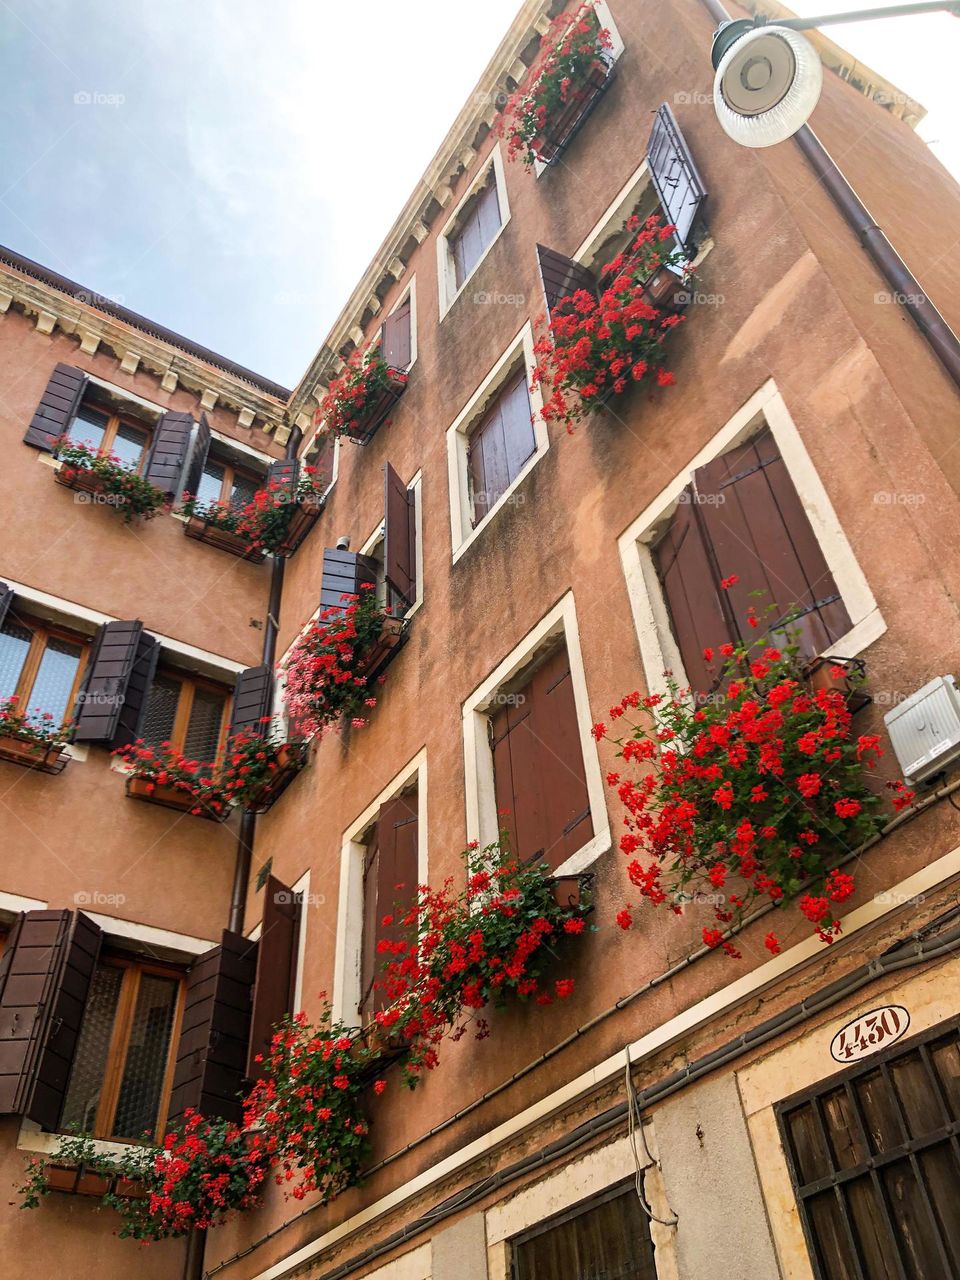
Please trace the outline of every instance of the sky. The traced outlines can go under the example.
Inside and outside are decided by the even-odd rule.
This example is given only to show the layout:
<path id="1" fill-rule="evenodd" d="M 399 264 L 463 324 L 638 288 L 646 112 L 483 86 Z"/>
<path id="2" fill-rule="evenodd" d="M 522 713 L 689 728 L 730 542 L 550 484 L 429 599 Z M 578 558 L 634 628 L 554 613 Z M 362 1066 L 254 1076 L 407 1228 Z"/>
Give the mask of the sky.
<path id="1" fill-rule="evenodd" d="M 351 0 L 160 0 L 0 0 L 0 242 L 286 386 L 294 387 L 432 157 L 518 9 L 520 0 L 482 0 L 478 5 L 439 0 Z M 960 59 L 960 19 L 937 15 L 831 27 L 827 34 L 930 109 L 919 131 L 960 178 L 960 114 L 956 109 L 956 68 Z M 792 9 L 805 15 L 867 7 L 869 0 L 793 0 Z"/>

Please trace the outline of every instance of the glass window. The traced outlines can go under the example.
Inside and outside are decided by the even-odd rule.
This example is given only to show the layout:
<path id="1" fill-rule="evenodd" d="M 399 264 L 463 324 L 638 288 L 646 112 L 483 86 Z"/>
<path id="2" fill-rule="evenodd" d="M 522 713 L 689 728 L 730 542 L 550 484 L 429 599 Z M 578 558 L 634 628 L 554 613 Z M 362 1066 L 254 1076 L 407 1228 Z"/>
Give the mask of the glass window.
<path id="1" fill-rule="evenodd" d="M 88 405 L 80 407 L 67 433 L 71 440 L 85 444 L 103 456 L 116 458 L 122 465 L 134 471 L 139 470 L 146 452 L 149 435 L 148 427 L 121 419 L 119 415 L 109 413 Z"/>
<path id="2" fill-rule="evenodd" d="M 212 764 L 218 759 L 230 695 L 226 690 L 199 680 L 169 672 L 160 672 L 155 678 L 150 690 L 140 735 L 148 747 L 158 748 L 165 740 L 190 759 Z"/>
<path id="3" fill-rule="evenodd" d="M 102 448 L 106 437 L 109 420 L 108 416 L 89 407 L 82 407 L 77 413 L 67 434 L 73 442 L 86 444 L 98 451 Z"/>
<path id="4" fill-rule="evenodd" d="M 225 467 L 213 460 L 208 460 L 204 466 L 197 489 L 196 498 L 204 504 L 219 502 L 221 498 L 225 473 Z"/>
<path id="5" fill-rule="evenodd" d="M 33 720 L 50 719 L 59 726 L 69 718 L 76 698 L 86 651 L 85 641 L 44 624 L 8 619 L 0 631 L 0 702 L 17 696 L 20 708 Z"/>
<path id="6" fill-rule="evenodd" d="M 124 423 L 120 423 L 115 434 L 110 452 L 112 456 L 119 460 L 124 466 L 132 470 L 138 470 L 144 454 L 146 443 L 146 432 L 134 426 Z"/>

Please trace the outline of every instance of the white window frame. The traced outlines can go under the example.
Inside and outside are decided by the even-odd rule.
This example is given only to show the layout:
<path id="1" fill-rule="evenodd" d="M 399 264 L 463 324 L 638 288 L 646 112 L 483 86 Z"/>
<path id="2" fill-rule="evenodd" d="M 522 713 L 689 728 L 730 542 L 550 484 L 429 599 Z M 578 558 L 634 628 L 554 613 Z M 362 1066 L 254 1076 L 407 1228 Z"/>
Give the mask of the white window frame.
<path id="1" fill-rule="evenodd" d="M 418 470 L 406 487 L 408 492 L 414 492 L 414 521 L 416 545 L 415 550 L 416 595 L 414 600 L 403 615 L 404 620 L 409 619 L 421 606 L 423 602 L 422 520 L 422 471 Z M 362 544 L 359 553 L 372 558 L 385 540 L 385 516 Z M 378 584 L 378 594 L 381 604 L 385 604 L 385 595 L 381 595 L 379 588 L 385 584 L 382 582 Z"/>
<path id="2" fill-rule="evenodd" d="M 824 651 L 824 656 L 854 658 L 886 632 L 887 627 L 871 589 L 781 393 L 770 379 L 739 409 L 625 530 L 617 542 L 639 642 L 648 692 L 667 693 L 665 670 L 671 670 L 680 685 L 688 683 L 671 625 L 666 601 L 657 574 L 651 547 L 678 504 L 679 497 L 691 479 L 692 472 L 745 441 L 766 424 L 773 435 L 852 623 L 850 630 Z"/>
<path id="3" fill-rule="evenodd" d="M 553 874 L 557 876 L 574 875 L 585 870 L 612 846 L 604 780 L 592 728 L 594 721 L 591 717 L 573 593 L 568 591 L 559 601 L 465 700 L 462 711 L 465 772 L 466 825 L 468 841 L 478 841 L 482 848 L 497 841 L 500 835 L 495 788 L 493 757 L 488 743 L 487 724 L 496 696 L 508 682 L 522 670 L 539 651 L 562 639 L 565 643 L 569 661 L 586 783 L 594 834 L 577 852 L 569 857 Z"/>
<path id="4" fill-rule="evenodd" d="M 349 1027 L 362 1025 L 359 1005 L 362 997 L 361 982 L 362 942 L 364 918 L 363 869 L 367 846 L 363 841 L 377 817 L 381 805 L 400 794 L 415 781 L 417 788 L 418 825 L 418 883 L 428 882 L 427 786 L 427 755 L 424 747 L 379 793 L 348 827 L 342 836 L 333 991 L 333 1019 Z"/>
<path id="5" fill-rule="evenodd" d="M 446 432 L 453 562 L 457 561 L 503 507 L 512 499 L 516 491 L 550 447 L 549 434 L 542 416 L 543 400 L 539 386 L 529 386 L 536 366 L 532 324 L 527 321 L 470 398 Z M 516 372 L 521 361 L 526 373 L 536 447 L 534 452 L 505 491 L 474 527 L 471 522 L 472 513 L 469 489 L 468 449 L 470 437 L 497 395 Z"/>
<path id="6" fill-rule="evenodd" d="M 456 298 L 461 295 L 503 233 L 510 220 L 511 214 L 508 198 L 503 157 L 499 143 L 493 150 L 489 159 L 481 168 L 443 226 L 437 238 L 439 320 L 443 320 Z M 494 176 L 501 218 L 500 226 L 461 285 L 457 287 L 451 236 L 467 203 L 486 182 L 492 170 Z"/>

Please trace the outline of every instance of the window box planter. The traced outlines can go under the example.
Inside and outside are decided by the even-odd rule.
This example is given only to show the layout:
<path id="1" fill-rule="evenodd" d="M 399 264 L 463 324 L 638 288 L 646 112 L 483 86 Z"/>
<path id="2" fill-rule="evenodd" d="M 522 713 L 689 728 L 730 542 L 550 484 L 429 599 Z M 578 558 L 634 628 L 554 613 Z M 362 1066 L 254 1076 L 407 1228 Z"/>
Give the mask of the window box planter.
<path id="1" fill-rule="evenodd" d="M 179 788 L 151 783 L 147 778 L 132 776 L 126 780 L 126 796 L 189 814 L 198 807 L 201 812 L 193 816 L 216 822 L 224 821 L 229 812 L 225 803 L 222 813 L 217 813 L 210 809 L 203 801 Z"/>
<path id="2" fill-rule="evenodd" d="M 72 490 L 92 494 L 98 494 L 103 492 L 102 480 L 92 471 L 71 466 L 65 465 L 55 472 L 55 481 L 59 484 Z M 124 499 L 116 495 L 112 504 L 119 506 L 124 505 Z"/>
<path id="3" fill-rule="evenodd" d="M 145 1199 L 150 1194 L 146 1186 L 142 1182 L 121 1177 L 117 1179 L 113 1187 L 113 1192 L 116 1196 L 128 1199 Z"/>
<path id="4" fill-rule="evenodd" d="M 848 709 L 852 715 L 872 702 L 872 698 L 862 687 L 865 674 L 865 664 L 861 659 L 823 658 L 815 658 L 805 665 L 803 674 L 811 691 L 815 692 L 822 689 L 842 691 Z"/>
<path id="5" fill-rule="evenodd" d="M 5 734 L 0 736 L 0 760 L 16 764 L 26 768 L 51 774 L 59 774 L 65 768 L 69 758 L 65 744 L 58 742 L 40 743 L 18 737 L 14 735 Z"/>
<path id="6" fill-rule="evenodd" d="M 554 898 L 558 906 L 565 908 L 579 908 L 588 895 L 589 890 L 594 878 L 593 874 L 589 872 L 574 876 L 554 878 L 552 882 Z"/>
<path id="7" fill-rule="evenodd" d="M 665 313 L 672 315 L 679 315 L 689 306 L 691 299 L 690 287 L 679 274 L 666 266 L 659 266 L 646 280 L 643 285 L 643 296 L 650 305 Z"/>
<path id="8" fill-rule="evenodd" d="M 82 1195 L 101 1197 L 111 1190 L 111 1179 L 101 1174 L 86 1170 L 83 1165 L 78 1166 L 56 1165 L 46 1166 L 45 1177 L 47 1186 L 50 1190 Z"/>
<path id="9" fill-rule="evenodd" d="M 253 563 L 260 563 L 264 560 L 266 553 L 262 548 L 251 548 L 246 539 L 235 533 L 222 529 L 198 516 L 189 516 L 184 526 L 184 531 L 186 536 Z"/>
<path id="10" fill-rule="evenodd" d="M 361 415 L 355 421 L 353 426 L 342 431 L 344 437 L 359 445 L 367 445 L 389 416 L 406 388 L 408 376 L 403 372 L 389 367 L 386 371 L 386 383 L 373 397 Z"/>
<path id="11" fill-rule="evenodd" d="M 548 120 L 543 132 L 532 141 L 532 147 L 541 162 L 548 165 L 555 163 L 609 86 L 615 75 L 615 66 L 598 57 L 592 62 L 579 86 L 572 89 L 565 104 L 552 120 Z"/>
<path id="12" fill-rule="evenodd" d="M 357 666 L 357 672 L 366 675 L 372 680 L 382 674 L 393 659 L 406 639 L 407 631 L 403 618 L 388 617 L 383 620 L 383 627 L 377 640 L 366 655 L 361 659 Z"/>
<path id="13" fill-rule="evenodd" d="M 281 543 L 277 547 L 275 553 L 278 557 L 289 557 L 293 555 L 308 535 L 318 520 L 325 506 L 325 499 L 320 496 L 312 496 L 298 500 L 289 525 Z"/>
<path id="14" fill-rule="evenodd" d="M 241 805 L 247 812 L 263 813 L 271 808 L 306 764 L 308 755 L 308 745 L 304 742 L 289 742 L 279 748 L 276 759 L 277 770 Z"/>

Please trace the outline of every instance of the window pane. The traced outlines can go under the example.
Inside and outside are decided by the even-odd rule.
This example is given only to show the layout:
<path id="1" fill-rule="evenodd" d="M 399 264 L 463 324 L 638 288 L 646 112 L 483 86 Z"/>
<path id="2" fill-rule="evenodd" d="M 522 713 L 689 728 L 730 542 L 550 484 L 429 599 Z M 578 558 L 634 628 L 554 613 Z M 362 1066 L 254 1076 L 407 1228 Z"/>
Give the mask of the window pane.
<path id="1" fill-rule="evenodd" d="M 81 644 L 52 637 L 47 643 L 41 661 L 27 704 L 31 718 L 51 715 L 53 724 L 61 725 L 71 712 L 70 696 L 84 650 Z"/>
<path id="2" fill-rule="evenodd" d="M 225 473 L 223 465 L 209 459 L 203 469 L 197 489 L 196 499 L 204 503 L 216 502 L 220 500 Z"/>
<path id="3" fill-rule="evenodd" d="M 647 1221 L 633 1187 L 628 1191 L 588 1208 L 514 1247 L 517 1280 L 655 1280 L 656 1272 Z"/>
<path id="4" fill-rule="evenodd" d="M 79 410 L 72 423 L 67 434 L 73 442 L 89 444 L 93 450 L 97 450 L 101 448 L 106 430 L 108 419 L 105 415 L 91 408 L 87 407 Z"/>
<path id="5" fill-rule="evenodd" d="M 212 763 L 216 758 L 220 737 L 224 706 L 226 700 L 224 695 L 213 691 L 198 688 L 195 693 L 183 753 L 189 758 L 205 763 Z"/>
<path id="6" fill-rule="evenodd" d="M 32 639 L 31 631 L 15 622 L 9 620 L 0 630 L 0 701 L 5 701 L 15 693 L 22 669 L 27 657 Z"/>
<path id="7" fill-rule="evenodd" d="M 147 1134 L 152 1135 L 156 1129 L 179 985 L 175 979 L 143 973 L 140 982 L 112 1134 L 114 1138 L 141 1139 Z"/>
<path id="8" fill-rule="evenodd" d="M 230 505 L 236 508 L 241 508 L 249 503 L 261 485 L 256 478 L 243 475 L 235 475 L 231 488 L 230 497 Z"/>
<path id="9" fill-rule="evenodd" d="M 121 464 L 133 470 L 138 468 L 143 455 L 146 442 L 146 432 L 136 427 L 121 423 L 118 428 L 112 447 L 111 453 Z"/>
<path id="10" fill-rule="evenodd" d="M 157 675 L 150 690 L 140 735 L 148 746 L 156 748 L 162 743 L 171 739 L 180 695 L 181 686 L 179 682 L 164 675 Z"/>
<path id="11" fill-rule="evenodd" d="M 65 1102 L 61 1125 L 64 1131 L 74 1130 L 85 1133 L 93 1131 L 100 1100 L 123 973 L 117 966 L 101 965 L 94 972 L 85 1009 Z"/>

